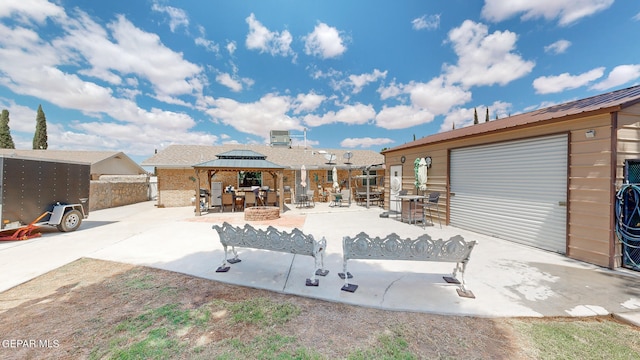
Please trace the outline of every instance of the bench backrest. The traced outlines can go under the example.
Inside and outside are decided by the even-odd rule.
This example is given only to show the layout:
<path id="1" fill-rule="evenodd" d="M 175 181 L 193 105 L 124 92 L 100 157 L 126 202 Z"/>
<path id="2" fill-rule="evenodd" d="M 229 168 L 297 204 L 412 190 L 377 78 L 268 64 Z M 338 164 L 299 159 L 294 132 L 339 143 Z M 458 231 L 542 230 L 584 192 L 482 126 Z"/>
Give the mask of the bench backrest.
<path id="1" fill-rule="evenodd" d="M 217 232 L 220 238 L 220 242 L 225 246 L 233 246 L 280 251 L 296 254 L 315 256 L 316 253 L 323 250 L 325 245 L 314 240 L 313 235 L 306 235 L 300 230 L 295 228 L 289 233 L 285 231 L 280 231 L 270 225 L 266 230 L 256 229 L 246 223 L 244 228 L 235 227 L 225 221 L 222 226 L 214 225 L 213 227 Z"/>
<path id="2" fill-rule="evenodd" d="M 461 235 L 457 235 L 444 242 L 442 239 L 434 240 L 427 234 L 424 234 L 415 239 L 401 239 L 399 235 L 393 233 L 383 238 L 377 237 L 373 238 L 362 231 L 354 237 L 347 236 L 343 237 L 343 256 L 345 261 L 349 259 L 378 259 L 401 260 L 430 261 L 453 262 L 464 262 L 468 261 L 471 252 L 476 243 L 475 241 L 466 242 Z"/>

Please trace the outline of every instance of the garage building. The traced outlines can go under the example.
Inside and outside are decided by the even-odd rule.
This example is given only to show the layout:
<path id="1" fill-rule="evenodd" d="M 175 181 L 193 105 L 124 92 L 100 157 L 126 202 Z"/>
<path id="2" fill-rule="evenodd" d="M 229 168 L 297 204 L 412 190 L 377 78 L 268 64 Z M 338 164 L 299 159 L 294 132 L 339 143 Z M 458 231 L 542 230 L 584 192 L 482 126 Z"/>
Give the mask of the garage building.
<path id="1" fill-rule="evenodd" d="M 387 197 L 393 200 L 399 190 L 404 188 L 410 194 L 422 194 L 415 187 L 414 162 L 416 158 L 430 158 L 426 193 L 436 191 L 441 193 L 439 208 L 442 222 L 449 225 L 564 254 L 571 258 L 614 269 L 622 265 L 621 246 L 615 234 L 615 215 L 616 193 L 625 180 L 625 166 L 632 160 L 640 159 L 640 85 L 550 107 L 428 136 L 384 151 L 386 170 L 385 176 Z"/>

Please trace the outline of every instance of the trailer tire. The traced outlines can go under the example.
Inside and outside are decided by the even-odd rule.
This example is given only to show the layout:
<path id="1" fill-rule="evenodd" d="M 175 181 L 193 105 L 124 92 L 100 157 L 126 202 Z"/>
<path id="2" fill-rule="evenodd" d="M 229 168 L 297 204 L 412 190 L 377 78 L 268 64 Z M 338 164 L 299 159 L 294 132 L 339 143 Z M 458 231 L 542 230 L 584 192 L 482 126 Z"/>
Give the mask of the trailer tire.
<path id="1" fill-rule="evenodd" d="M 62 216 L 61 223 L 57 225 L 58 230 L 62 232 L 70 232 L 74 231 L 79 228 L 83 217 L 79 210 L 72 210 L 67 212 Z"/>

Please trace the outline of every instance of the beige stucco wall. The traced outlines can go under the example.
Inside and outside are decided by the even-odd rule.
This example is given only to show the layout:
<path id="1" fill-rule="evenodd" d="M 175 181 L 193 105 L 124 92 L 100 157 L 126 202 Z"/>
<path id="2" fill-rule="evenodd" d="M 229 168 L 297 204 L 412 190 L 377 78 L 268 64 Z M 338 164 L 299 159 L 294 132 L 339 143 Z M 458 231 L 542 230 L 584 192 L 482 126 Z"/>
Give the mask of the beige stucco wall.
<path id="1" fill-rule="evenodd" d="M 403 155 L 407 158 L 403 166 L 403 188 L 415 193 L 413 163 L 416 157 L 432 156 L 432 166 L 429 170 L 427 186 L 431 190 L 441 191 L 441 210 L 448 222 L 448 180 L 449 168 L 448 155 L 450 150 L 462 147 L 563 133 L 569 134 L 568 192 L 567 217 L 567 256 L 605 267 L 615 267 L 620 265 L 619 259 L 620 249 L 616 244 L 614 252 L 610 251 L 615 239 L 613 225 L 613 204 L 615 193 L 614 183 L 621 183 L 625 158 L 640 158 L 640 104 L 626 109 L 618 117 L 618 131 L 617 154 L 615 169 L 612 165 L 612 118 L 610 114 L 575 118 L 570 120 L 545 122 L 514 130 L 507 130 L 494 134 L 488 134 L 466 139 L 460 139 L 385 153 L 386 172 L 385 181 L 386 189 L 389 189 L 389 170 L 392 165 L 401 165 L 400 159 Z M 596 136 L 590 139 L 585 136 L 586 130 L 595 130 Z"/>
<path id="2" fill-rule="evenodd" d="M 91 180 L 90 185 L 90 196 L 89 205 L 90 211 L 132 204 L 149 200 L 149 184 L 147 175 L 140 176 L 103 176 L 98 180 Z"/>

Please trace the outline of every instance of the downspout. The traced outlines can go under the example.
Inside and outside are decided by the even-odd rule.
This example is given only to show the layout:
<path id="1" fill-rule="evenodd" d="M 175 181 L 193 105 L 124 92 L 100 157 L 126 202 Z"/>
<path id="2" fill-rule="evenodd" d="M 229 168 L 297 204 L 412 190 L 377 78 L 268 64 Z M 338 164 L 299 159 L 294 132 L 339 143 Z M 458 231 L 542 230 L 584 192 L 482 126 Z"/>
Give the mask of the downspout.
<path id="1" fill-rule="evenodd" d="M 610 169 L 610 176 L 611 180 L 610 187 L 610 214 L 609 237 L 609 268 L 613 270 L 616 266 L 617 251 L 616 247 L 615 224 L 615 204 L 614 197 L 616 193 L 617 155 L 618 112 L 611 112 L 611 132 L 610 136 L 611 140 L 610 142 L 611 146 L 610 152 L 611 156 L 610 161 L 611 166 Z"/>

